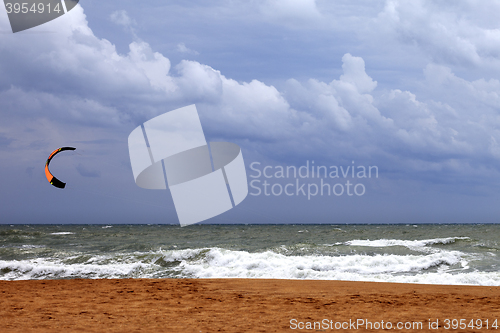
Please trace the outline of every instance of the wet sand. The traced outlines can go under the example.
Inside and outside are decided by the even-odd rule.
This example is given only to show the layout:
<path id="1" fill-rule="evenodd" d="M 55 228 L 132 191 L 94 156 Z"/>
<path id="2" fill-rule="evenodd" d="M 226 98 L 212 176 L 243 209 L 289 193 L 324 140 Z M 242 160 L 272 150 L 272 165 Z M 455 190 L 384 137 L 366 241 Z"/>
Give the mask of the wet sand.
<path id="1" fill-rule="evenodd" d="M 452 286 L 359 282 L 304 280 L 223 279 L 147 279 L 91 280 L 63 280 L 0 281 L 0 332 L 311 332 L 324 331 L 381 332 L 388 329 L 389 321 L 394 332 L 489 332 L 500 331 L 500 287 Z M 460 319 L 469 326 L 465 329 L 460 329 Z M 490 326 L 498 319 L 498 330 Z M 453 330 L 453 324 L 458 324 L 458 329 Z M 478 319 L 483 321 L 481 330 Z M 474 327 L 470 327 L 472 318 Z"/>

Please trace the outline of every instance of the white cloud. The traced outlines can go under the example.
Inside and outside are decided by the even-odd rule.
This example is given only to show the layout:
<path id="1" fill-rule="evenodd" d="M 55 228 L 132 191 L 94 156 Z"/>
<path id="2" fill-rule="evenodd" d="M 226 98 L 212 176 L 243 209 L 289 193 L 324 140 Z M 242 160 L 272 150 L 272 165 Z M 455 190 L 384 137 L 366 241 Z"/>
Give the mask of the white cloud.
<path id="1" fill-rule="evenodd" d="M 263 14 L 272 19 L 297 21 L 309 21 L 320 18 L 321 15 L 316 5 L 316 0 L 263 0 L 261 6 L 261 10 Z"/>
<path id="2" fill-rule="evenodd" d="M 46 140 L 56 141 L 73 133 L 66 128 L 83 126 L 120 129 L 125 138 L 128 130 L 144 120 L 179 106 L 197 103 L 206 128 L 213 136 L 239 138 L 245 146 L 273 158 L 285 160 L 298 156 L 316 156 L 326 160 L 375 159 L 389 161 L 394 168 L 436 169 L 436 163 L 455 167 L 460 164 L 449 162 L 462 159 L 466 163 L 472 159 L 499 159 L 500 123 L 496 110 L 500 105 L 500 81 L 493 80 L 468 81 L 457 76 L 448 67 L 430 64 L 425 70 L 427 85 L 436 92 L 433 99 L 419 100 L 418 94 L 398 89 L 377 92 L 377 82 L 366 72 L 364 59 L 347 53 L 343 56 L 342 75 L 328 83 L 313 79 L 303 82 L 293 79 L 288 80 L 282 90 L 259 81 L 237 82 L 209 66 L 193 61 L 184 60 L 172 68 L 170 60 L 143 41 L 131 42 L 128 54 L 118 54 L 113 44 L 106 40 L 97 38 L 88 26 L 82 8 L 78 6 L 66 16 L 52 22 L 50 28 L 61 33 L 21 38 L 6 37 L 0 41 L 0 50 L 3 56 L 0 68 L 6 74 L 0 78 L 1 87 L 0 104 L 3 110 L 9 110 L 9 122 L 0 127 L 0 132 L 10 144 L 29 146 L 39 134 L 23 136 L 22 120 L 28 116 L 34 120 L 24 123 L 32 129 L 38 119 L 44 130 L 54 134 Z M 385 15 L 393 15 L 393 22 L 401 21 L 401 10 L 387 6 Z M 312 6 L 314 2 L 300 2 L 290 6 Z"/>
<path id="3" fill-rule="evenodd" d="M 96 100 L 81 97 L 73 95 L 61 95 L 38 91 L 27 91 L 14 86 L 7 90 L 0 92 L 0 108 L 4 111 L 4 115 L 9 114 L 11 118 L 16 118 L 35 117 L 48 119 L 52 118 L 62 122 L 90 126 L 109 127 L 121 126 L 127 119 L 127 115 L 119 112 L 115 107 L 106 106 Z"/>
<path id="4" fill-rule="evenodd" d="M 424 188 L 436 198 L 434 182 L 451 184 L 444 192 L 460 188 L 465 192 L 478 193 L 480 186 L 494 192 L 500 169 L 500 82 L 498 78 L 498 38 L 497 1 L 481 6 L 473 6 L 474 1 L 458 1 L 452 5 L 426 1 L 405 2 L 401 1 L 372 2 L 258 1 L 248 2 L 223 0 L 214 5 L 205 3 L 141 4 L 158 8 L 160 14 L 148 16 L 148 21 L 128 8 L 141 23 L 142 32 L 149 23 L 148 43 L 134 36 L 120 37 L 126 40 L 116 51 L 117 36 L 108 35 L 111 41 L 96 36 L 89 26 L 82 8 L 78 6 L 67 15 L 25 33 L 3 34 L 0 43 L 0 157 L 2 170 L 19 171 L 33 170 L 33 180 L 45 181 L 40 164 L 55 147 L 74 144 L 85 157 L 75 164 L 73 172 L 85 177 L 80 185 L 112 191 L 133 187 L 126 147 L 126 139 L 131 130 L 151 117 L 196 102 L 208 140 L 236 141 L 243 148 L 246 162 L 268 159 L 280 164 L 303 163 L 307 159 L 320 164 L 349 165 L 353 159 L 357 164 L 378 165 L 381 177 L 370 194 L 391 193 L 388 211 L 409 198 L 401 194 Z M 117 11 L 109 18 L 119 25 L 131 30 L 137 24 L 125 11 Z M 10 30 L 7 17 L 0 11 L 0 30 Z M 230 67 L 246 71 L 247 82 L 238 79 Z M 182 60 L 195 53 L 191 48 L 202 51 L 196 61 Z M 4 186 L 4 199 L 10 195 L 8 186 Z M 3 172 L 16 188 L 10 172 Z M 24 204 L 26 191 L 17 199 Z M 171 31 L 172 35 L 164 36 L 162 31 Z M 114 164 L 106 170 L 104 163 Z"/>
<path id="5" fill-rule="evenodd" d="M 114 23 L 118 25 L 120 25 L 126 28 L 129 28 L 137 24 L 136 23 L 136 22 L 128 16 L 128 13 L 124 10 L 118 10 L 113 12 L 110 16 L 110 20 Z"/>
<path id="6" fill-rule="evenodd" d="M 175 87 L 169 75 L 171 65 L 169 60 L 159 53 L 157 52 L 153 52 L 148 44 L 144 42 L 134 42 L 129 45 L 130 51 L 128 55 L 128 59 L 123 59 L 131 65 L 131 67 L 145 75 L 148 80 L 151 87 L 166 92 L 171 92 L 175 90 Z M 122 60 L 117 58 L 118 62 Z"/>
<path id="7" fill-rule="evenodd" d="M 191 54 L 195 55 L 199 54 L 198 52 L 188 48 L 189 47 L 186 47 L 185 43 L 181 43 L 177 44 L 177 51 L 181 53 Z"/>
<path id="8" fill-rule="evenodd" d="M 500 7 L 500 1 L 491 1 L 485 6 L 485 2 L 464 0 L 454 1 L 453 5 L 425 0 L 408 1 L 392 0 L 387 0 L 385 8 L 378 16 L 377 21 L 380 26 L 388 26 L 402 42 L 417 45 L 438 63 L 478 67 L 483 66 L 500 69 L 500 31 L 496 14 Z"/>
<path id="9" fill-rule="evenodd" d="M 358 57 L 354 57 L 348 53 L 342 57 L 343 62 L 342 66 L 344 73 L 340 78 L 340 80 L 355 85 L 359 93 L 368 93 L 373 91 L 377 87 L 377 82 L 372 80 L 372 78 L 367 75 L 365 71 L 365 64 L 362 58 Z"/>

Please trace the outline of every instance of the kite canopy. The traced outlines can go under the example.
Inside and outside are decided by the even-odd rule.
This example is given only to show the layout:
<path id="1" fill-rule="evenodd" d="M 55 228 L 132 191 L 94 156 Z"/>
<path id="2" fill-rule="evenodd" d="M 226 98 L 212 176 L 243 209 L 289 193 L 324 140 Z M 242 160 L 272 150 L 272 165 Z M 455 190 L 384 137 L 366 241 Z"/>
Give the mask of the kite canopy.
<path id="1" fill-rule="evenodd" d="M 59 153 L 66 150 L 76 150 L 76 148 L 70 147 L 62 147 L 53 151 L 48 158 L 45 165 L 45 172 L 47 179 L 49 183 L 56 187 L 61 189 L 65 188 L 66 183 L 65 183 L 61 181 L 51 174 L 50 170 L 49 169 L 49 165 L 53 157 Z"/>

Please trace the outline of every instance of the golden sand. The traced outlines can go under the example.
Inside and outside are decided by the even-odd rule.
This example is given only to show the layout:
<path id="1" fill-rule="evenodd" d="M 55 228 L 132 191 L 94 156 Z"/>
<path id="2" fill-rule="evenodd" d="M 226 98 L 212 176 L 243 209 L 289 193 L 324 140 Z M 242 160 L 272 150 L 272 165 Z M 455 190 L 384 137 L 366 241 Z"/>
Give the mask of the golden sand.
<path id="1" fill-rule="evenodd" d="M 233 279 L 146 279 L 90 280 L 63 280 L 0 281 L 0 332 L 315 332 L 320 331 L 383 332 L 391 322 L 393 332 L 499 332 L 491 326 L 498 317 L 500 327 L 500 287 L 453 286 L 305 280 Z M 460 318 L 469 326 L 464 329 L 453 330 L 453 324 L 461 325 Z M 397 329 L 398 322 L 400 327 L 413 325 L 412 329 Z M 478 330 L 479 321 L 484 325 Z M 486 319 L 490 327 L 486 331 Z"/>

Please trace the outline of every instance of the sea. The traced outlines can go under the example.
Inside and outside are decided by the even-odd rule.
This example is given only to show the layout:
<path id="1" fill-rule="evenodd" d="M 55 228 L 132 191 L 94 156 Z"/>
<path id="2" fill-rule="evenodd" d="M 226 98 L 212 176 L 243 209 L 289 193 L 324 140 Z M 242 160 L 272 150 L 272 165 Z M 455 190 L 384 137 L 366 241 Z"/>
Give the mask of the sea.
<path id="1" fill-rule="evenodd" d="M 182 228 L 175 225 L 0 225 L 0 280 L 65 279 L 160 278 L 254 278 L 398 282 L 405 283 L 500 286 L 500 225 L 493 224 L 385 225 L 312 225 L 194 225 Z"/>

